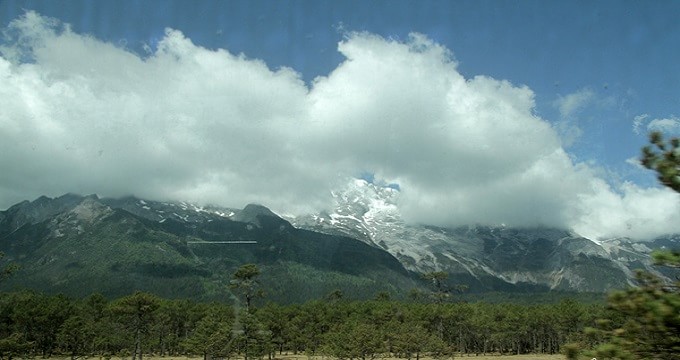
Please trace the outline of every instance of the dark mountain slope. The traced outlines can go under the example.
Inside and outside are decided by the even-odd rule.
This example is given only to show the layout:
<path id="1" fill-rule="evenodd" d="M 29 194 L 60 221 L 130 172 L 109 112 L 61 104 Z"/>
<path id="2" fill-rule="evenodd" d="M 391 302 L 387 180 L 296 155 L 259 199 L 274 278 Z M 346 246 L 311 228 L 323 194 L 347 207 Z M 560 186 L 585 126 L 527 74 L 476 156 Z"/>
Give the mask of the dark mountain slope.
<path id="1" fill-rule="evenodd" d="M 297 229 L 265 208 L 253 205 L 243 210 L 241 219 L 248 222 L 237 221 L 209 212 L 199 213 L 190 221 L 185 221 L 193 209 L 157 220 L 150 211 L 144 217 L 111 205 L 130 203 L 130 199 L 117 201 L 101 200 L 94 196 L 80 197 L 70 196 L 54 199 L 42 198 L 32 202 L 24 202 L 0 213 L 0 250 L 7 254 L 5 261 L 16 261 L 22 269 L 2 285 L 3 289 L 22 287 L 81 296 L 97 291 L 111 297 L 124 295 L 136 290 L 150 291 L 166 297 L 189 297 L 197 299 L 225 299 L 233 297 L 228 288 L 230 276 L 238 266 L 250 262 L 258 264 L 263 270 L 262 281 L 268 299 L 283 302 L 304 300 L 321 297 L 336 288 L 356 298 L 370 298 L 378 291 L 402 292 L 417 285 L 398 261 L 386 252 L 351 238 L 328 235 Z"/>

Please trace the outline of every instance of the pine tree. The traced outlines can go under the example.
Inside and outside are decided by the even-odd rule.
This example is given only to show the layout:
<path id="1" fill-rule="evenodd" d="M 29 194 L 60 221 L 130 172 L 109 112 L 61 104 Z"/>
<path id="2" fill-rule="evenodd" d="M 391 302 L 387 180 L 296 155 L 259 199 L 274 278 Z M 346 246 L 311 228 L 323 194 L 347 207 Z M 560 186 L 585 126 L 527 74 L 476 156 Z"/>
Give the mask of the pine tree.
<path id="1" fill-rule="evenodd" d="M 0 280 L 3 280 L 10 276 L 19 269 L 19 266 L 15 263 L 12 262 L 0 269 Z M 0 252 L 0 260 L 5 257 L 5 254 L 2 252 Z"/>
<path id="2" fill-rule="evenodd" d="M 600 345 L 595 352 L 599 359 L 680 359 L 680 278 L 670 284 L 650 272 L 638 271 L 637 275 L 638 287 L 612 293 L 609 298 L 609 307 L 625 319 L 622 325 L 613 325 L 607 318 L 599 322 L 599 328 L 588 332 L 595 336 L 601 336 L 603 332 L 608 341 Z M 680 193 L 680 139 L 672 138 L 666 144 L 661 133 L 654 132 L 650 134 L 650 145 L 643 148 L 641 161 L 644 166 L 655 171 L 660 183 Z M 655 252 L 652 257 L 658 265 L 680 268 L 680 249 Z"/>
<path id="3" fill-rule="evenodd" d="M 112 312 L 117 315 L 117 319 L 126 326 L 135 341 L 133 345 L 134 351 L 132 358 L 142 360 L 143 348 L 143 339 L 148 333 L 154 320 L 156 310 L 158 309 L 160 301 L 156 296 L 146 293 L 138 291 L 132 295 L 119 299 L 116 303 L 112 304 Z"/>
<path id="4" fill-rule="evenodd" d="M 230 284 L 230 288 L 239 292 L 244 298 L 247 311 L 251 311 L 252 302 L 255 298 L 263 296 L 263 292 L 259 287 L 259 282 L 258 277 L 260 274 L 260 269 L 254 264 L 247 264 L 240 266 L 232 276 L 232 279 Z"/>
<path id="5" fill-rule="evenodd" d="M 650 135 L 650 141 L 651 145 L 645 146 L 642 150 L 642 157 L 641 161 L 642 165 L 649 169 L 656 171 L 657 177 L 661 183 L 680 193 L 680 138 L 672 138 L 667 142 L 664 141 L 663 135 L 659 132 L 652 132 Z"/>
<path id="6" fill-rule="evenodd" d="M 204 360 L 208 360 L 215 357 L 220 358 L 229 358 L 235 351 L 235 337 L 232 330 L 233 324 L 233 315 L 227 309 L 215 304 L 210 308 L 202 319 L 197 324 L 191 336 L 186 339 L 183 346 L 191 353 L 202 354 Z"/>

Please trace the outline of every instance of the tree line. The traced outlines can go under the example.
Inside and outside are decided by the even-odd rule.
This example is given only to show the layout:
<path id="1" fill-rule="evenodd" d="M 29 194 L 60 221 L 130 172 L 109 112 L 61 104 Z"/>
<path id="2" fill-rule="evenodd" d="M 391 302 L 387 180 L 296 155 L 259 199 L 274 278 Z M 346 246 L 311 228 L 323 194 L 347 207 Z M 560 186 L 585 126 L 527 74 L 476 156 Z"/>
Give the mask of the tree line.
<path id="1" fill-rule="evenodd" d="M 59 295 L 49 295 L 33 292 L 16 292 L 0 295 L 0 358 L 65 355 L 74 359 L 82 356 L 127 357 L 141 359 L 145 353 L 160 356 L 201 355 L 205 358 L 229 358 L 239 355 L 248 358 L 272 358 L 283 352 L 325 355 L 343 359 L 367 359 L 386 354 L 409 359 L 424 356 L 447 357 L 453 353 L 478 354 L 556 353 L 564 343 L 585 340 L 584 329 L 595 324 L 596 319 L 607 318 L 623 325 L 623 318 L 618 319 L 601 304 L 584 304 L 569 300 L 554 304 L 526 306 L 517 304 L 396 302 L 385 299 L 369 301 L 343 301 L 339 293 L 325 299 L 294 305 L 267 304 L 263 306 L 246 308 L 219 303 L 197 303 L 192 301 L 163 299 L 148 293 L 139 292 L 111 301 L 96 293 L 84 299 L 72 299 Z"/>

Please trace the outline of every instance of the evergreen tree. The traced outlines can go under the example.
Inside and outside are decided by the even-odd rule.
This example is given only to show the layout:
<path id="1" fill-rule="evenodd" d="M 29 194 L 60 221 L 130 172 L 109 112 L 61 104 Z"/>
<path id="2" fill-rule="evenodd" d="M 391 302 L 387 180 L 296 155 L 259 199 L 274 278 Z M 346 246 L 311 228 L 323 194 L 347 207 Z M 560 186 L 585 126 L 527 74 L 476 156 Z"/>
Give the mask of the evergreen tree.
<path id="1" fill-rule="evenodd" d="M 422 274 L 422 278 L 428 283 L 432 290 L 431 295 L 432 298 L 435 303 L 442 303 L 450 297 L 451 292 L 451 288 L 446 283 L 448 279 L 448 273 L 441 271 L 431 272 Z"/>
<path id="2" fill-rule="evenodd" d="M 343 292 L 339 289 L 335 289 L 328 294 L 326 295 L 325 299 L 330 302 L 335 302 L 340 301 L 343 297 L 344 296 Z"/>
<path id="3" fill-rule="evenodd" d="M 19 269 L 19 266 L 15 263 L 12 262 L 0 269 L 0 280 L 3 280 L 10 276 Z M 5 257 L 5 254 L 2 252 L 0 252 L 0 260 Z"/>
<path id="4" fill-rule="evenodd" d="M 419 360 L 422 355 L 426 353 L 437 355 L 445 353 L 446 346 L 444 342 L 437 337 L 430 333 L 420 324 L 412 322 L 405 322 L 391 328 L 390 337 L 391 350 L 399 357 L 410 359 L 414 358 Z"/>
<path id="5" fill-rule="evenodd" d="M 108 331 L 110 331 L 110 320 L 106 315 L 106 309 L 109 301 L 101 294 L 96 293 L 87 297 L 82 303 L 78 311 L 84 320 L 84 326 L 86 330 L 85 339 L 88 343 L 87 345 L 90 355 L 93 355 L 97 352 L 101 353 L 104 349 Z"/>
<path id="6" fill-rule="evenodd" d="M 156 296 L 139 291 L 131 295 L 123 298 L 112 304 L 112 312 L 117 316 L 117 320 L 126 327 L 132 336 L 134 342 L 132 358 L 142 360 L 143 349 L 145 344 L 143 342 L 144 338 L 148 335 L 154 321 L 156 310 L 158 309 L 160 300 Z"/>
<path id="7" fill-rule="evenodd" d="M 664 141 L 663 136 L 660 132 L 652 132 L 650 135 L 650 141 L 651 145 L 645 146 L 642 150 L 642 155 L 641 162 L 643 166 L 655 171 L 660 182 L 666 186 L 680 193 L 680 138 L 672 138 L 667 142 Z"/>
<path id="8" fill-rule="evenodd" d="M 329 354 L 341 360 L 348 359 L 359 359 L 363 360 L 372 359 L 385 351 L 383 339 L 384 335 L 378 327 L 373 324 L 368 324 L 355 321 L 344 323 L 339 325 L 325 336 L 325 353 Z"/>
<path id="9" fill-rule="evenodd" d="M 192 334 L 184 342 L 185 349 L 190 353 L 203 355 L 204 360 L 208 360 L 215 357 L 222 358 L 230 358 L 235 351 L 235 337 L 232 330 L 233 326 L 234 316 L 230 309 L 215 304 L 208 309 L 206 314 L 197 324 Z"/>
<path id="10" fill-rule="evenodd" d="M 597 358 L 612 359 L 680 359 L 680 279 L 670 284 L 653 274 L 643 271 L 637 271 L 638 287 L 612 293 L 609 298 L 609 307 L 625 319 L 622 325 L 612 326 L 611 321 L 606 319 L 599 322 L 599 329 L 588 332 L 595 337 L 604 335 L 607 341 L 596 348 Z M 650 145 L 643 148 L 641 161 L 644 166 L 655 171 L 660 183 L 680 193 L 680 139 L 672 138 L 666 144 L 661 133 L 653 131 L 650 135 Z M 658 265 L 680 267 L 680 250 L 674 249 L 655 253 L 653 257 Z"/>
<path id="11" fill-rule="evenodd" d="M 10 336 L 0 339 L 0 359 L 6 359 L 11 360 L 15 357 L 25 358 L 27 353 L 28 353 L 33 345 L 33 343 L 25 340 L 23 336 L 19 333 L 14 332 Z"/>
<path id="12" fill-rule="evenodd" d="M 288 342 L 286 334 L 289 327 L 288 314 L 285 308 L 281 306 L 269 303 L 265 307 L 258 309 L 256 316 L 265 328 L 269 330 L 272 344 L 274 347 L 269 355 L 271 359 L 274 356 L 277 349 L 281 355 Z"/>
<path id="13" fill-rule="evenodd" d="M 273 347 L 271 336 L 271 332 L 267 330 L 255 315 L 246 310 L 239 313 L 240 333 L 239 339 L 240 349 L 244 356 L 244 360 L 256 359 L 260 359 L 266 354 L 271 354 Z"/>
<path id="14" fill-rule="evenodd" d="M 87 353 L 87 346 L 89 342 L 87 339 L 89 337 L 88 330 L 88 325 L 83 316 L 79 314 L 76 314 L 65 320 L 60 328 L 57 336 L 61 349 L 68 352 L 72 360 L 77 358 Z"/>
<path id="15" fill-rule="evenodd" d="M 260 274 L 260 269 L 254 264 L 246 264 L 241 266 L 240 266 L 232 276 L 232 279 L 230 284 L 230 288 L 239 292 L 243 296 L 247 311 L 251 310 L 252 301 L 258 297 L 262 297 L 263 293 L 261 289 L 259 289 L 259 282 L 258 278 Z"/>

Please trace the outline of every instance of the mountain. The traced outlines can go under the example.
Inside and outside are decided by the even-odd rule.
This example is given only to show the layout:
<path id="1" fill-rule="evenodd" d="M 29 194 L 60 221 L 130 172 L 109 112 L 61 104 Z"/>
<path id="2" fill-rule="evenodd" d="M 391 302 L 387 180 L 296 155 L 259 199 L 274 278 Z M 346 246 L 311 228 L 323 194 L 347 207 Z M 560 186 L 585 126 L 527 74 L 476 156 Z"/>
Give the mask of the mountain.
<path id="1" fill-rule="evenodd" d="M 405 223 L 398 210 L 399 190 L 358 180 L 333 193 L 336 205 L 330 212 L 282 218 L 264 206 L 252 204 L 240 209 L 196 205 L 184 202 L 159 202 L 130 197 L 114 199 L 68 194 L 54 199 L 45 197 L 19 203 L 0 213 L 0 250 L 6 254 L 0 265 L 12 261 L 21 265 L 21 271 L 0 283 L 0 291 L 22 287 L 82 297 L 96 291 L 113 298 L 138 290 L 150 291 L 166 297 L 186 297 L 202 300 L 220 300 L 236 297 L 229 290 L 230 275 L 243 263 L 256 263 L 263 271 L 261 279 L 268 300 L 285 303 L 320 298 L 338 288 L 350 298 L 366 299 L 384 290 L 399 298 L 420 285 L 417 274 L 433 271 L 449 272 L 450 286 L 465 284 L 471 293 L 603 292 L 633 284 L 635 269 L 642 268 L 667 277 L 678 276 L 671 270 L 652 267 L 649 254 L 655 248 L 680 248 L 680 236 L 670 236 L 643 243 L 621 238 L 595 242 L 565 230 L 549 228 L 519 228 L 479 226 L 448 228 Z"/>
<path id="2" fill-rule="evenodd" d="M 453 283 L 468 285 L 471 291 L 544 291 L 549 290 L 601 292 L 633 284 L 635 269 L 641 268 L 658 273 L 658 269 L 651 265 L 649 253 L 656 248 L 680 248 L 680 236 L 663 237 L 647 243 L 634 242 L 626 238 L 611 239 L 597 243 L 565 230 L 549 228 L 516 228 L 480 226 L 468 226 L 450 229 L 432 226 L 407 224 L 402 218 L 397 206 L 400 190 L 369 183 L 363 180 L 355 180 L 342 189 L 334 192 L 335 204 L 333 211 L 288 218 L 294 226 L 329 234 L 350 236 L 387 251 L 397 258 L 409 270 L 414 272 L 447 271 Z"/>
<path id="3" fill-rule="evenodd" d="M 230 275 L 243 263 L 256 263 L 262 270 L 261 282 L 268 299 L 284 303 L 320 298 L 337 288 L 353 298 L 370 298 L 380 291 L 387 291 L 398 297 L 417 285 L 408 271 L 388 252 L 347 236 L 332 235 L 296 228 L 262 205 L 248 205 L 243 210 L 212 207 L 200 207 L 185 203 L 156 202 L 129 197 L 118 199 L 101 199 L 94 195 L 86 196 L 68 194 L 54 199 L 43 197 L 31 202 L 24 201 L 0 213 L 0 250 L 7 255 L 2 261 L 19 263 L 20 270 L 0 284 L 1 289 L 6 290 L 21 287 L 76 296 L 99 292 L 110 297 L 122 296 L 137 290 L 149 291 L 165 297 L 216 300 L 236 297 L 229 290 Z"/>

